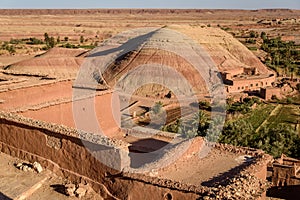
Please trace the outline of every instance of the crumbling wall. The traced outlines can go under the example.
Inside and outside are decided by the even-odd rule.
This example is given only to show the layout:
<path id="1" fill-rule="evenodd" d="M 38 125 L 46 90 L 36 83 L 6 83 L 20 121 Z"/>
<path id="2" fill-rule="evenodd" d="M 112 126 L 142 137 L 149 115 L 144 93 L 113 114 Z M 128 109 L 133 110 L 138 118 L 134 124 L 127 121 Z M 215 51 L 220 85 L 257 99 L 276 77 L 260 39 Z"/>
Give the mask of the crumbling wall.
<path id="1" fill-rule="evenodd" d="M 275 164 L 273 164 L 273 170 L 272 181 L 274 186 L 283 186 L 294 185 L 293 182 L 295 182 L 291 179 L 295 176 L 295 170 L 294 166 L 287 166 Z"/>
<path id="2" fill-rule="evenodd" d="M 273 186 L 285 186 L 296 185 L 300 185 L 300 178 L 298 172 L 299 174 L 300 168 L 300 160 L 290 158 L 282 154 L 281 158 L 277 159 L 273 164 L 273 169 L 272 180 Z"/>
<path id="3" fill-rule="evenodd" d="M 288 95 L 292 95 L 290 94 L 293 92 L 293 88 L 291 88 L 288 84 L 284 84 L 283 86 L 278 87 L 278 86 L 274 88 L 275 87 L 270 87 L 262 88 L 260 92 L 260 96 L 266 100 L 268 100 L 272 99 L 273 96 L 280 99 L 283 98 Z"/>
<path id="4" fill-rule="evenodd" d="M 265 88 L 262 88 L 260 92 L 260 95 L 263 99 L 268 100 L 272 99 L 273 96 L 276 96 L 277 98 L 281 98 L 280 89 L 281 88 L 276 88 L 269 87 Z"/>
<path id="5" fill-rule="evenodd" d="M 40 162 L 42 166 L 53 171 L 59 175 L 65 177 L 74 182 L 84 182 L 88 183 L 98 192 L 107 199 L 179 199 L 196 199 L 202 196 L 210 195 L 214 195 L 214 188 L 211 188 L 199 185 L 190 185 L 175 181 L 139 174 L 123 172 L 122 169 L 126 168 L 130 163 L 128 152 L 128 144 L 124 142 L 97 135 L 81 132 L 65 127 L 20 117 L 16 115 L 4 113 L 0 113 L 0 150 L 5 153 L 32 162 L 36 161 Z M 263 152 L 248 148 L 241 148 L 223 144 L 217 144 L 216 147 L 222 150 L 255 156 L 257 159 L 255 163 L 243 171 L 255 175 L 264 180 L 266 175 L 260 173 L 264 167 L 268 159 Z M 249 177 L 249 185 L 262 184 Z M 264 195 L 256 192 L 265 190 L 263 185 L 256 190 L 255 195 L 262 196 Z M 222 194 L 230 187 L 234 187 L 235 181 L 233 185 L 219 189 Z M 247 187 L 241 192 L 249 192 Z M 105 158 L 106 164 L 102 162 Z"/>

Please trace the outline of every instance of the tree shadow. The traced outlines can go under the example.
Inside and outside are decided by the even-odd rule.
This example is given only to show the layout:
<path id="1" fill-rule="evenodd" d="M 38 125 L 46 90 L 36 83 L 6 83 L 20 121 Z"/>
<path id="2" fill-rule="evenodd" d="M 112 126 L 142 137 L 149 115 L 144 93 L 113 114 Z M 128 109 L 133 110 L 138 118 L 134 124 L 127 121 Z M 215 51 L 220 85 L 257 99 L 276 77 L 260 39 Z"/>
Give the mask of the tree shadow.
<path id="1" fill-rule="evenodd" d="M 65 186 L 61 184 L 54 184 L 49 186 L 55 190 L 53 191 L 56 191 L 57 192 L 65 195 Z"/>
<path id="2" fill-rule="evenodd" d="M 138 106 L 146 112 L 149 112 L 150 111 L 150 107 L 144 106 Z"/>

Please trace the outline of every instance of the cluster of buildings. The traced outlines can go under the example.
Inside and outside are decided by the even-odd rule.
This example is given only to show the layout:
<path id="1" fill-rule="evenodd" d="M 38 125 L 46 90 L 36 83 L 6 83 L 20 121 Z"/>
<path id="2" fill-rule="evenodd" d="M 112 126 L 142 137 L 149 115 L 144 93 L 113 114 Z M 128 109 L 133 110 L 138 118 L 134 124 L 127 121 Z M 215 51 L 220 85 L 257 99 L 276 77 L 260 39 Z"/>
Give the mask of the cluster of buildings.
<path id="1" fill-rule="evenodd" d="M 260 74 L 256 67 L 250 68 L 238 68 L 233 70 L 227 71 L 222 72 L 221 74 L 223 81 L 226 86 L 226 90 L 229 95 L 232 95 L 242 93 L 247 93 L 252 95 L 256 95 L 266 100 L 269 100 L 273 98 L 281 98 L 288 94 L 292 93 L 293 91 L 292 87 L 288 84 L 278 84 L 276 81 L 276 76 L 274 73 L 264 74 Z"/>

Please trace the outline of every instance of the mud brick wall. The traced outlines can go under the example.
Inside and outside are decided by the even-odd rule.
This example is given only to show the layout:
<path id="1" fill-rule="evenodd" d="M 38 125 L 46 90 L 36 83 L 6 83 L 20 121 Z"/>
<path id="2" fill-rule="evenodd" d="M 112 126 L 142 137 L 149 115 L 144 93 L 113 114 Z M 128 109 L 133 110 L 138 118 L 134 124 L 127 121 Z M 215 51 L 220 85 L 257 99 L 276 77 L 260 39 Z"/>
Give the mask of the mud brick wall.
<path id="1" fill-rule="evenodd" d="M 103 196 L 108 199 L 168 199 L 172 196 L 172 199 L 196 199 L 207 190 L 200 187 L 183 186 L 181 187 L 179 183 L 168 180 L 154 179 L 146 176 L 138 175 L 134 177 L 124 176 L 120 170 L 130 162 L 126 149 L 128 147 L 122 142 L 113 140 L 103 137 L 99 137 L 83 133 L 80 133 L 83 139 L 79 139 L 79 133 L 71 129 L 60 126 L 48 124 L 38 121 L 26 119 L 27 121 L 11 119 L 16 116 L 1 113 L 0 118 L 0 150 L 4 153 L 32 162 L 37 161 L 41 163 L 43 167 L 53 171 L 59 175 L 65 177 L 74 182 L 87 182 L 98 192 Z M 106 159 L 107 163 L 116 166 L 116 170 L 101 163 L 99 159 Z M 123 147 L 124 151 L 118 149 Z"/>

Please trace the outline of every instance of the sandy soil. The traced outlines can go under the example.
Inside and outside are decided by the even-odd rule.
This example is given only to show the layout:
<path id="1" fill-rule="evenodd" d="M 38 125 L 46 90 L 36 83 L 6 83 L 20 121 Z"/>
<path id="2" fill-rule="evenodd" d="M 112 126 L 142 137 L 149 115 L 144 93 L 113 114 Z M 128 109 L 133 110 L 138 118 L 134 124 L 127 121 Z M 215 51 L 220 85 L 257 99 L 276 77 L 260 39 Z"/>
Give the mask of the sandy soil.
<path id="1" fill-rule="evenodd" d="M 24 162 L 16 158 L 0 153 L 0 169 L 1 167 L 0 176 L 0 199 L 14 199 L 18 197 L 22 196 L 26 197 L 26 200 L 39 200 L 43 199 L 56 200 L 75 200 L 79 198 L 73 197 L 69 197 L 63 194 L 65 180 L 57 176 L 51 172 L 47 170 L 39 174 L 35 172 L 25 172 L 16 168 L 14 165 L 15 163 Z M 100 200 L 102 199 L 99 195 L 92 191 L 89 192 L 84 199 L 91 200 Z M 33 192 L 31 195 L 29 191 Z M 37 188 L 36 186 L 40 184 Z"/>
<path id="2" fill-rule="evenodd" d="M 178 181 L 189 184 L 198 185 L 210 186 L 222 183 L 226 178 L 231 177 L 238 173 L 242 169 L 244 165 L 243 161 L 239 159 L 244 155 L 240 155 L 222 151 L 215 148 L 210 149 L 209 153 L 203 158 L 200 155 L 205 148 L 202 138 L 195 138 L 184 153 L 175 162 L 168 166 L 157 171 L 156 174 L 159 177 L 163 177 L 169 179 Z"/>
<path id="3" fill-rule="evenodd" d="M 41 74 L 52 77 L 57 77 L 72 78 L 76 77 L 78 71 L 80 67 L 84 60 L 84 55 L 88 52 L 84 49 L 74 49 L 60 48 L 56 47 L 58 48 L 53 48 L 46 52 L 35 57 L 29 57 L 27 60 L 25 56 L 24 59 L 20 59 L 20 61 L 16 60 L 15 63 L 5 66 L 4 69 L 7 70 L 19 73 L 28 74 Z M 2 59 L 0 56 L 0 62 Z"/>
<path id="4" fill-rule="evenodd" d="M 4 67 L 5 66 L 18 62 L 29 59 L 34 57 L 34 55 L 19 55 L 11 56 L 7 55 L 9 56 L 0 56 L 0 66 Z"/>
<path id="5" fill-rule="evenodd" d="M 198 153 L 193 153 L 188 155 L 186 154 L 181 157 L 175 163 L 168 167 L 158 172 L 158 176 L 178 181 L 185 183 L 199 185 L 211 185 L 219 181 L 218 177 L 238 167 L 241 163 L 237 161 L 238 155 L 229 152 L 225 153 L 220 151 L 221 150 L 212 149 L 208 156 L 204 158 L 200 158 Z M 234 176 L 234 173 L 229 174 Z"/>

